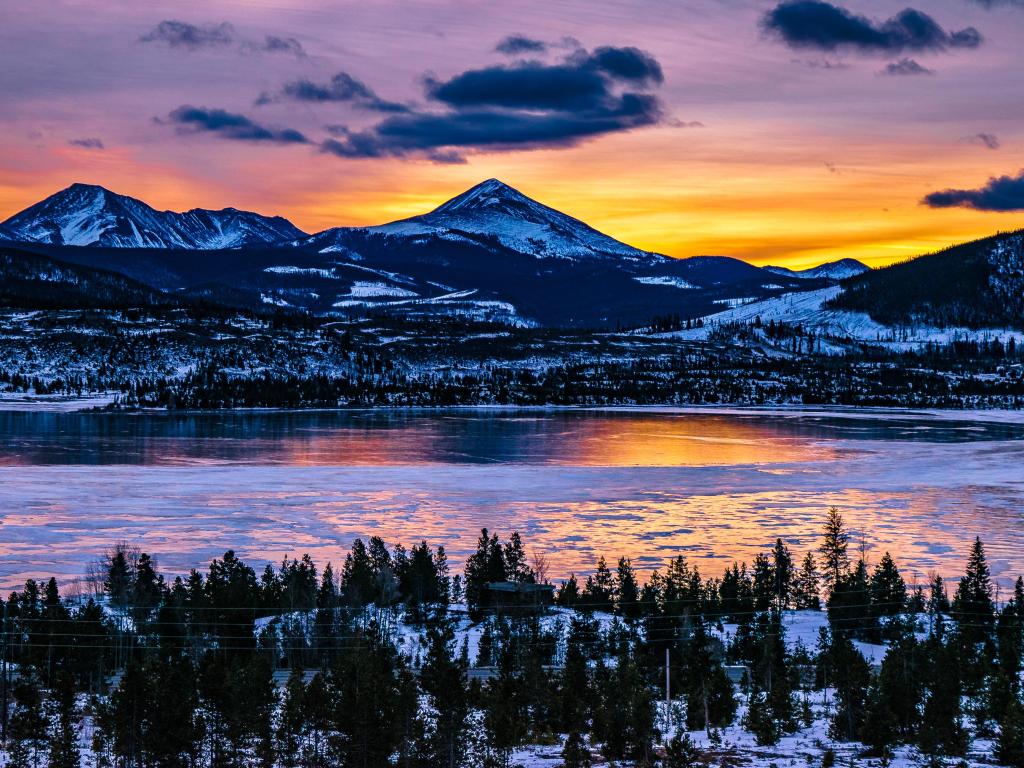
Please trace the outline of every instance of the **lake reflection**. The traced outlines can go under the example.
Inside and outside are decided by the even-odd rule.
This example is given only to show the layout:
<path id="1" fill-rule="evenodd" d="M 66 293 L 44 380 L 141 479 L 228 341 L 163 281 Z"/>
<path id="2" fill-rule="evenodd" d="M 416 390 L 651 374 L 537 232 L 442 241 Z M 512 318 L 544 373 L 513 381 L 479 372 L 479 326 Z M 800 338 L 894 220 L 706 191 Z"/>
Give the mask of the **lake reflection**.
<path id="1" fill-rule="evenodd" d="M 87 562 L 118 539 L 138 543 L 174 573 L 202 564 L 231 546 L 256 564 L 309 551 L 319 561 L 339 561 L 355 536 L 381 535 L 389 541 L 444 543 L 456 564 L 471 550 L 480 527 L 522 531 L 529 545 L 546 554 L 553 577 L 591 569 L 597 556 L 629 556 L 645 571 L 677 553 L 688 555 L 706 573 L 718 574 L 733 558 L 747 561 L 781 535 L 798 554 L 813 546 L 827 506 L 840 506 L 875 560 L 890 549 L 914 579 L 936 570 L 953 577 L 960 571 L 970 537 L 981 535 L 988 545 L 996 575 L 1004 584 L 1024 567 L 1024 426 L 893 412 L 848 414 L 723 412 L 483 410 L 121 416 L 65 414 L 0 413 L 0 583 L 10 586 L 30 575 L 79 576 Z"/>

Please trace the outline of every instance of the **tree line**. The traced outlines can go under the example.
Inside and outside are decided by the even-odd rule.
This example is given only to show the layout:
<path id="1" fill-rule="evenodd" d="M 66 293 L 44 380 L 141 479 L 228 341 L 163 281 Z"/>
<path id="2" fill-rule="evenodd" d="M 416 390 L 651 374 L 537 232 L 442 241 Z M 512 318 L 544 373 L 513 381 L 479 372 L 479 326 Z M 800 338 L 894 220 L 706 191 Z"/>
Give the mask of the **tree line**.
<path id="1" fill-rule="evenodd" d="M 517 532 L 504 539 L 484 529 L 461 574 L 452 574 L 444 547 L 388 545 L 379 537 L 355 541 L 342 563 L 319 568 L 308 555 L 256 570 L 229 550 L 206 569 L 171 578 L 160 573 L 152 556 L 119 544 L 90 567 L 85 595 L 63 597 L 56 580 L 30 581 L 3 602 L 2 649 L 9 700 L 3 723 L 8 766 L 70 768 L 82 762 L 82 723 L 89 722 L 92 764 L 119 768 L 189 766 L 511 767 L 516 750 L 532 744 L 558 744 L 566 768 L 589 766 L 596 757 L 638 765 L 692 768 L 711 760 L 685 733 L 705 730 L 711 743 L 721 742 L 723 728 L 739 725 L 765 746 L 825 718 L 835 742 L 856 742 L 863 754 L 887 759 L 907 745 L 933 760 L 961 758 L 973 739 L 991 739 L 996 762 L 1024 766 L 1024 705 L 1020 683 L 1024 648 L 1024 580 L 1017 580 L 1011 599 L 998 604 L 983 545 L 976 539 L 952 595 L 938 575 L 928 585 L 908 585 L 888 552 L 874 565 L 850 552 L 850 532 L 834 508 L 824 522 L 819 545 L 798 557 L 781 538 L 749 564 L 737 563 L 709 578 L 679 555 L 643 581 L 627 557 L 610 567 L 602 557 L 586 577 L 571 576 L 558 585 L 552 608 L 518 612 L 493 611 L 487 598 L 492 583 L 546 584 L 545 558 L 531 553 Z M 814 648 L 786 639 L 791 617 L 824 611 L 825 620 Z M 861 643 L 886 644 L 882 663 L 872 665 L 861 652 Z M 666 655 L 674 713 L 657 706 L 664 687 Z"/>

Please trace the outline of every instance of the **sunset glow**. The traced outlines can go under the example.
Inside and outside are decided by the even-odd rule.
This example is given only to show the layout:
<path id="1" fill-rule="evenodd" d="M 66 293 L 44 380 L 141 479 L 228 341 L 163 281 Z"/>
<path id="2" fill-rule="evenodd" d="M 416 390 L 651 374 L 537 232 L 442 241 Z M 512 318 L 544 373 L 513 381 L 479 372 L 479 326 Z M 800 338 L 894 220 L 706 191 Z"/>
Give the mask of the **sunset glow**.
<path id="1" fill-rule="evenodd" d="M 838 49 L 830 54 L 794 48 L 764 32 L 768 3 L 670 2 L 558 3 L 514 2 L 499 6 L 437 1 L 413 4 L 293 2 L 247 3 L 219 0 L 201 5 L 44 0 L 5 18 L 0 37 L 0 219 L 76 181 L 99 184 L 166 209 L 231 206 L 286 216 L 308 232 L 333 226 L 376 224 L 424 212 L 485 178 L 495 177 L 632 245 L 677 256 L 715 254 L 798 267 L 849 256 L 877 266 L 1022 224 L 1020 213 L 922 206 L 922 197 L 940 189 L 982 187 L 990 177 L 1017 174 L 1024 102 L 1021 78 L 994 76 L 1018 66 L 1024 14 L 1011 6 L 991 8 L 958 0 L 937 0 L 925 9 L 944 29 L 976 28 L 982 39 L 974 48 L 927 49 L 914 54 L 923 74 L 880 74 L 894 56 Z M 494 46 L 513 33 L 544 41 L 547 62 L 603 46 L 635 47 L 652 56 L 665 76 L 644 90 L 660 102 L 660 116 L 641 125 L 550 146 L 459 148 L 461 165 L 416 151 L 386 149 L 378 156 L 338 157 L 323 150 L 331 130 L 341 137 L 375 130 L 384 113 L 348 100 L 288 102 L 278 95 L 286 82 L 326 83 L 341 71 L 365 86 L 387 109 L 438 112 L 425 93 L 427 77 L 441 83 L 467 71 L 513 65 Z M 239 140 L 172 121 L 182 104 L 244 116 L 262 128 L 301 132 L 302 140 Z M 886 19 L 900 8 L 883 0 L 867 0 L 851 10 L 873 19 Z M 160 23 L 190 24 L 207 38 L 175 37 Z"/>

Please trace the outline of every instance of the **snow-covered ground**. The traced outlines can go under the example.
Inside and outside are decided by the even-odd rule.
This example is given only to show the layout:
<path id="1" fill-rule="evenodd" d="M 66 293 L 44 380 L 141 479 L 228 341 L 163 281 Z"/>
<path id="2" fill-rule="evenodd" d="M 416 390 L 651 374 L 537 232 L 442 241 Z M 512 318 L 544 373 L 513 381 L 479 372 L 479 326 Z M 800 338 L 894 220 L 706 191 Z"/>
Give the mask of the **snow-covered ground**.
<path id="1" fill-rule="evenodd" d="M 802 326 L 818 335 L 877 343 L 900 347 L 918 346 L 929 342 L 944 343 L 959 339 L 999 339 L 1004 343 L 1014 336 L 1019 344 L 1024 342 L 1024 333 L 1007 329 L 938 328 L 925 325 L 916 325 L 896 328 L 877 323 L 866 313 L 822 308 L 822 304 L 842 292 L 841 286 L 831 286 L 817 290 L 784 294 L 777 297 L 746 303 L 742 300 L 729 300 L 742 303 L 725 311 L 704 317 L 704 327 L 659 334 L 656 336 L 695 340 L 705 339 L 718 327 L 733 324 L 749 324 L 759 319 L 764 325 L 772 321 Z"/>
<path id="2" fill-rule="evenodd" d="M 79 397 L 63 395 L 40 395 L 18 392 L 0 392 L 0 411 L 70 412 L 103 407 L 113 402 L 121 393 L 87 393 Z"/>

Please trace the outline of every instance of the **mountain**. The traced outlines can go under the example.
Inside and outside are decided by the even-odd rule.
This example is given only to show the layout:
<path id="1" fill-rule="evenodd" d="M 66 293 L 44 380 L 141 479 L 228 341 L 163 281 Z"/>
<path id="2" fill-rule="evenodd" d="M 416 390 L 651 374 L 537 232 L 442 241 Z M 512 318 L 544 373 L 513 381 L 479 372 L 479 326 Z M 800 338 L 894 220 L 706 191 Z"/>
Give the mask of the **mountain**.
<path id="1" fill-rule="evenodd" d="M 654 315 L 699 316 L 726 304 L 746 301 L 805 286 L 800 278 L 776 275 L 735 259 L 716 257 L 676 259 L 632 247 L 597 231 L 586 224 L 534 200 L 496 179 L 490 179 L 447 201 L 429 213 L 374 227 L 331 229 L 281 247 L 320 254 L 325 259 L 338 259 L 455 291 L 472 291 L 473 301 L 490 307 L 495 301 L 512 306 L 519 317 L 547 325 L 611 325 L 649 322 Z M 361 305 L 389 311 L 408 306 L 407 300 L 365 299 Z M 354 308 L 359 300 L 351 299 L 347 307 Z"/>
<path id="2" fill-rule="evenodd" d="M 869 267 L 856 259 L 845 258 L 839 260 L 822 264 L 815 267 L 803 270 L 793 270 L 778 266 L 764 266 L 765 270 L 781 275 L 803 279 L 822 279 L 840 281 L 869 271 Z"/>
<path id="3" fill-rule="evenodd" d="M 33 253 L 16 248 L 0 246 L 0 307 L 23 309 L 122 309 L 132 307 L 176 307 L 182 304 L 177 298 L 116 273 L 61 262 L 40 254 Z"/>
<path id="4" fill-rule="evenodd" d="M 938 327 L 1001 328 L 1024 329 L 1024 229 L 950 247 L 939 252 L 862 274 L 844 284 L 844 290 L 827 303 L 830 308 L 866 312 L 876 321 L 889 325 L 925 324 Z"/>
<path id="5" fill-rule="evenodd" d="M 149 248 L 222 249 L 296 239 L 306 235 L 282 217 L 267 217 L 255 213 L 228 208 L 220 210 L 193 209 L 183 213 L 156 210 L 140 200 L 114 193 L 100 186 L 80 184 L 73 185 L 22 211 L 1 224 L 0 235 L 12 240 L 59 245 Z"/>
<path id="6" fill-rule="evenodd" d="M 140 201 L 114 195 L 103 188 L 76 185 L 11 219 L 7 225 L 19 233 L 22 248 L 57 260 L 115 272 L 158 288 L 236 305 L 287 307 L 323 315 L 340 314 L 456 315 L 528 325 L 609 327 L 648 324 L 654 316 L 692 318 L 787 291 L 807 289 L 833 282 L 776 274 L 732 258 L 712 256 L 676 259 L 628 246 L 492 178 L 423 215 L 375 227 L 335 228 L 307 237 L 285 221 L 236 212 L 159 213 Z"/>
<path id="7" fill-rule="evenodd" d="M 401 239 L 424 237 L 455 240 L 495 242 L 505 249 L 540 259 L 559 259 L 585 261 L 611 259 L 639 264 L 663 263 L 667 257 L 634 248 L 596 230 L 582 222 L 534 200 L 496 179 L 489 179 L 452 198 L 427 214 L 361 230 L 369 234 L 394 237 Z M 344 244 L 352 229 L 338 228 L 319 233 L 302 244 L 326 247 Z"/>

